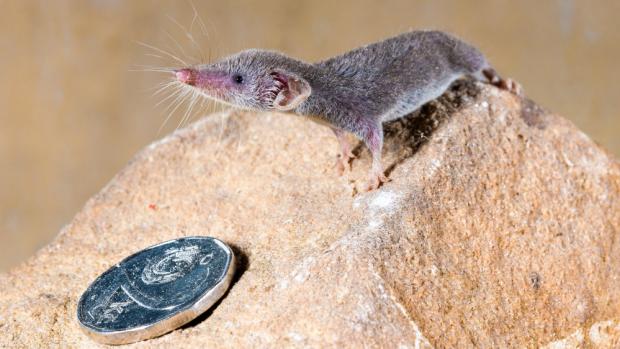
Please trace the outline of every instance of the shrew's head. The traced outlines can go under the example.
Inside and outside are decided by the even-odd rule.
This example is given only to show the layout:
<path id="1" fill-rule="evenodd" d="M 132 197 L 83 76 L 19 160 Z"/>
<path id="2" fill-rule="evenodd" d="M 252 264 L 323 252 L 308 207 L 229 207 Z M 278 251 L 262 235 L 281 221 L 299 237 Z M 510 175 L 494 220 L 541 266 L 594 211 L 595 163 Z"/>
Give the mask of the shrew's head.
<path id="1" fill-rule="evenodd" d="M 203 95 L 208 98 L 242 108 L 258 110 L 276 110 L 287 111 L 295 109 L 309 97 L 312 92 L 311 87 L 307 80 L 302 77 L 299 68 L 304 64 L 276 52 L 257 50 L 246 50 L 215 63 L 179 69 L 174 71 L 177 81 L 195 88 Z"/>

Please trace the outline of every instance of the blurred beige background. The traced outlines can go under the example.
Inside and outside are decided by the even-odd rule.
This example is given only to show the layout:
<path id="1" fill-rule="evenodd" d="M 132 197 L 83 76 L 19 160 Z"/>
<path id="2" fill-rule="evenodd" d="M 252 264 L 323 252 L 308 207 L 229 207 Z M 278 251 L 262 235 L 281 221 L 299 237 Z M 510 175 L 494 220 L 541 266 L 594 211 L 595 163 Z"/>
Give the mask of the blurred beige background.
<path id="1" fill-rule="evenodd" d="M 183 110 L 176 112 L 159 132 L 167 114 L 150 89 L 165 79 L 160 73 L 129 71 L 137 65 L 174 66 L 173 59 L 153 57 L 154 51 L 136 43 L 143 42 L 171 52 L 191 61 L 190 56 L 210 55 L 214 58 L 245 48 L 258 47 L 277 49 L 310 61 L 317 60 L 413 28 L 438 28 L 452 32 L 480 47 L 500 72 L 521 82 L 530 96 L 543 105 L 567 117 L 613 153 L 620 154 L 620 121 L 617 114 L 620 104 L 620 26 L 617 19 L 620 8 L 619 1 L 520 0 L 452 1 L 322 1 L 316 0 L 294 1 L 146 1 L 95 0 L 87 1 L 42 0 L 38 1 L 0 0 L 0 219 L 0 271 L 24 259 L 53 238 L 62 226 L 68 222 L 90 196 L 97 192 L 141 148 L 175 129 L 182 117 Z M 191 33 L 201 49 L 192 44 L 190 37 L 175 21 L 189 30 L 194 14 L 192 2 L 205 25 L 194 22 Z"/>

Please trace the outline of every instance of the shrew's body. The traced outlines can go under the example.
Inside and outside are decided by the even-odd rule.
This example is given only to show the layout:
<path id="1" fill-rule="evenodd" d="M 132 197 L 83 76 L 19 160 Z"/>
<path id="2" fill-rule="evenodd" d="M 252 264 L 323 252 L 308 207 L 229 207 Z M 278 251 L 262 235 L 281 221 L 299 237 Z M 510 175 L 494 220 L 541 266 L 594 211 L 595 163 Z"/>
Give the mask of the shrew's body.
<path id="1" fill-rule="evenodd" d="M 386 180 L 381 162 L 381 152 L 383 141 L 382 123 L 402 117 L 414 111 L 427 102 L 439 96 L 456 80 L 465 76 L 472 76 L 518 93 L 520 89 L 516 83 L 499 78 L 481 53 L 475 48 L 454 37 L 440 31 L 413 31 L 365 46 L 315 64 L 306 63 L 276 52 L 259 50 L 246 50 L 214 64 L 180 69 L 175 71 L 178 80 L 199 89 L 201 93 L 207 97 L 241 107 L 257 110 L 280 110 L 302 115 L 330 126 L 338 138 L 341 146 L 339 168 L 342 172 L 347 167 L 352 154 L 344 136 L 346 132 L 351 132 L 364 141 L 373 155 L 368 188 L 373 190 Z"/>

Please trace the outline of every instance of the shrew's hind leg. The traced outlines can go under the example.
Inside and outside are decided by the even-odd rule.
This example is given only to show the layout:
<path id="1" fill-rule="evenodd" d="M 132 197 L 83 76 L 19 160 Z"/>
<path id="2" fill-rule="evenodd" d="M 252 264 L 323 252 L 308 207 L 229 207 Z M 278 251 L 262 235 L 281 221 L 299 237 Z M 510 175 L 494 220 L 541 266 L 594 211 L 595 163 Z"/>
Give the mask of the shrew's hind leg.
<path id="1" fill-rule="evenodd" d="M 381 161 L 381 154 L 383 143 L 383 131 L 381 123 L 370 123 L 364 126 L 359 134 L 369 149 L 372 155 L 372 165 L 369 174 L 367 186 L 368 191 L 376 189 L 383 183 L 387 182 L 389 179 L 385 176 L 383 167 Z"/>
<path id="2" fill-rule="evenodd" d="M 489 83 L 500 88 L 511 92 L 516 95 L 521 96 L 523 95 L 523 90 L 520 84 L 513 80 L 509 78 L 504 79 L 492 68 L 488 67 L 481 70 L 482 75 L 484 76 Z"/>

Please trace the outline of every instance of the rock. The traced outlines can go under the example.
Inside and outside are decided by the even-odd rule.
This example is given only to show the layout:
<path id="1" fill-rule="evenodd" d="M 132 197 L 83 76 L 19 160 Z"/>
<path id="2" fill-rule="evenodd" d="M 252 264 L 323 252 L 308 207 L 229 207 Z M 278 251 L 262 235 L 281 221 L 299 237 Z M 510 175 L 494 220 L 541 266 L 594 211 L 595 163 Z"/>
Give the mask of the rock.
<path id="1" fill-rule="evenodd" d="M 78 297 L 96 276 L 129 254 L 161 241 L 188 235 L 210 235 L 232 244 L 241 263 L 231 290 L 214 309 L 187 326 L 159 338 L 135 344 L 139 347 L 408 347 L 412 348 L 525 347 L 618 347 L 620 339 L 620 174 L 619 163 L 566 120 L 492 87 L 461 81 L 450 91 L 415 115 L 388 126 L 385 161 L 392 181 L 376 191 L 359 194 L 354 187 L 362 185 L 371 159 L 365 148 L 358 146 L 352 172 L 340 179 L 332 168 L 338 144 L 327 128 L 293 116 L 232 111 L 212 115 L 147 147 L 75 216 L 52 243 L 27 262 L 0 277 L 0 347 L 93 347 L 97 345 L 79 330 L 75 315 Z"/>

